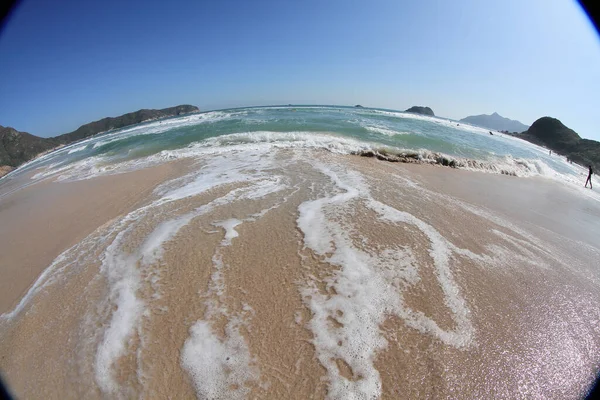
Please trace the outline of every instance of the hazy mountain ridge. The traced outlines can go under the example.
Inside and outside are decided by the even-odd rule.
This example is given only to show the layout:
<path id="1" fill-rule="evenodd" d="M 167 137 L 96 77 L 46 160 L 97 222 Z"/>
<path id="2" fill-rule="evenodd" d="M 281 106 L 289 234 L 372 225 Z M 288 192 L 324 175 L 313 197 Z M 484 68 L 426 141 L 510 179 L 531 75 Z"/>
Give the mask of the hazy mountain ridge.
<path id="1" fill-rule="evenodd" d="M 510 119 L 502 116 L 495 112 L 489 115 L 485 114 L 465 117 L 459 121 L 498 131 L 521 132 L 526 130 L 530 127 L 518 121 Z"/>
<path id="2" fill-rule="evenodd" d="M 109 117 L 80 126 L 75 131 L 54 137 L 46 138 L 39 137 L 26 132 L 20 132 L 13 128 L 0 126 L 0 177 L 22 164 L 34 158 L 39 154 L 62 145 L 66 145 L 99 133 L 132 125 L 146 121 L 170 117 L 190 113 L 199 112 L 198 107 L 190 105 L 178 105 L 178 106 L 162 109 L 143 109 L 116 117 Z"/>

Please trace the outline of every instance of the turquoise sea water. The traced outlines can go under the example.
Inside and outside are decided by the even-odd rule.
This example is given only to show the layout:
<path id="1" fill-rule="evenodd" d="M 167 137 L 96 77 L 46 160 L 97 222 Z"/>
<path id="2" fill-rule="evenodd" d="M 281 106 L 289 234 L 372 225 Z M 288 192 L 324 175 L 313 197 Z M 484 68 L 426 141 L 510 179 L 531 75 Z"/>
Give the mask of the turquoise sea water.
<path id="1" fill-rule="evenodd" d="M 252 146 L 322 148 L 341 153 L 349 153 L 371 149 L 416 150 L 425 163 L 440 154 L 459 160 L 477 160 L 476 164 L 458 163 L 465 168 L 512 174 L 523 177 L 541 176 L 578 185 L 584 172 L 579 166 L 568 164 L 563 157 L 548 155 L 547 150 L 515 138 L 496 132 L 490 136 L 489 130 L 442 118 L 419 115 L 390 110 L 334 106 L 270 106 L 219 110 L 156 121 L 152 121 L 104 133 L 61 149 L 24 166 L 21 171 L 40 170 L 34 177 L 39 178 L 54 175 L 66 180 L 84 172 L 87 177 L 109 170 L 114 171 L 120 166 L 129 167 L 199 152 L 223 151 Z"/>

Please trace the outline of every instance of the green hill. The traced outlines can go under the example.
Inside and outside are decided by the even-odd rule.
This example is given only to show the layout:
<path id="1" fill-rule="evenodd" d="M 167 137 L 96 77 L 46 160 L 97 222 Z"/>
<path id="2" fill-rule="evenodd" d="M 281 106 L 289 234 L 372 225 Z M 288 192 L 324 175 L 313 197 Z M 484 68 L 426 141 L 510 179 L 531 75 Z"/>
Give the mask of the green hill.
<path id="1" fill-rule="evenodd" d="M 143 109 L 116 117 L 109 117 L 83 125 L 72 132 L 50 138 L 43 138 L 24 132 L 20 132 L 13 128 L 0 126 L 0 177 L 22 164 L 32 159 L 41 153 L 91 136 L 111 130 L 125 127 L 146 121 L 159 119 L 191 113 L 200 112 L 197 107 L 189 105 L 179 105 L 179 106 L 162 109 Z"/>
<path id="2" fill-rule="evenodd" d="M 58 145 L 58 142 L 53 138 L 43 138 L 35 136 L 25 132 L 19 132 L 13 128 L 0 126 L 0 166 L 5 166 L 16 167 L 33 158 L 37 155 Z"/>
<path id="3" fill-rule="evenodd" d="M 542 117 L 534 122 L 527 131 L 514 135 L 536 144 L 544 146 L 558 154 L 564 155 L 574 162 L 585 166 L 592 165 L 595 170 L 600 170 L 600 142 L 582 138 L 574 131 L 563 124 L 560 120 L 549 117 Z"/>
<path id="4" fill-rule="evenodd" d="M 118 117 L 109 117 L 83 125 L 76 130 L 72 132 L 58 136 L 55 139 L 64 144 L 83 139 L 95 134 L 136 124 L 144 121 L 160 119 L 200 111 L 197 107 L 189 105 L 181 105 L 177 106 L 158 110 L 154 109 L 142 109 L 135 112 L 125 114 Z"/>

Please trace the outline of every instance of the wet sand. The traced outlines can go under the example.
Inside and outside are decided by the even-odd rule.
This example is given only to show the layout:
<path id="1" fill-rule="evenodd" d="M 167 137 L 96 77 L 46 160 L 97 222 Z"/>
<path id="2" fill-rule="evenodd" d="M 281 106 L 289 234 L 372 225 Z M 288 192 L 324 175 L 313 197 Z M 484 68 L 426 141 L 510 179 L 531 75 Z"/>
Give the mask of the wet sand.
<path id="1" fill-rule="evenodd" d="M 126 212 L 147 199 L 158 184 L 180 172 L 182 167 L 169 164 L 135 172 L 97 178 L 88 181 L 53 183 L 48 181 L 39 183 L 14 192 L 0 199 L 0 272 L 4 278 L 0 282 L 0 314 L 8 311 L 16 305 L 19 300 L 42 272 L 59 254 L 79 242 L 99 227 Z M 12 183 L 2 188 L 8 192 L 20 183 L 19 182 Z"/>
<path id="2" fill-rule="evenodd" d="M 52 275 L 19 314 L 0 321 L 0 368 L 17 396 L 24 398 L 298 398 L 344 398 L 349 393 L 390 398 L 580 398 L 595 373 L 600 354 L 600 272 L 596 269 L 600 248 L 595 232 L 600 205 L 548 182 L 422 165 L 409 165 L 308 151 L 290 161 L 292 151 L 280 151 L 270 159 L 259 158 L 234 171 L 210 175 L 211 163 L 201 164 L 200 184 L 216 177 L 226 183 L 124 216 L 149 204 L 153 187 L 185 170 L 169 165 L 82 182 L 37 184 L 0 200 L 0 266 L 8 292 L 2 291 L 2 312 L 12 309 L 32 282 L 60 252 L 77 243 L 81 245 L 55 265 Z M 170 230 L 175 233 L 158 248 L 151 247 Z M 252 179 L 237 179 L 241 170 Z M 35 245 L 24 246 L 33 237 Z"/>

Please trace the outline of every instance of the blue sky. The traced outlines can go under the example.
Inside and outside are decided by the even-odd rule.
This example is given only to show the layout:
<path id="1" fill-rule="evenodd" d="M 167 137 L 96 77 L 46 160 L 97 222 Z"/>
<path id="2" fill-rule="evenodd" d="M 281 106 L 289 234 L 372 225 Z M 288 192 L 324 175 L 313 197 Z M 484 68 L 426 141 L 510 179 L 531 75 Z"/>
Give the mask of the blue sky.
<path id="1" fill-rule="evenodd" d="M 600 140 L 600 42 L 594 29 L 576 2 L 567 0 L 529 0 L 317 1 L 68 1 L 24 0 L 0 34 L 0 124 L 43 136 L 52 136 L 73 130 L 83 123 L 143 108 L 160 108 L 188 102 L 207 110 L 235 106 L 294 103 L 361 105 L 398 109 L 424 104 L 433 108 L 437 115 L 458 119 L 470 115 L 496 112 L 527 124 L 544 115 L 554 116 L 583 136 Z"/>

